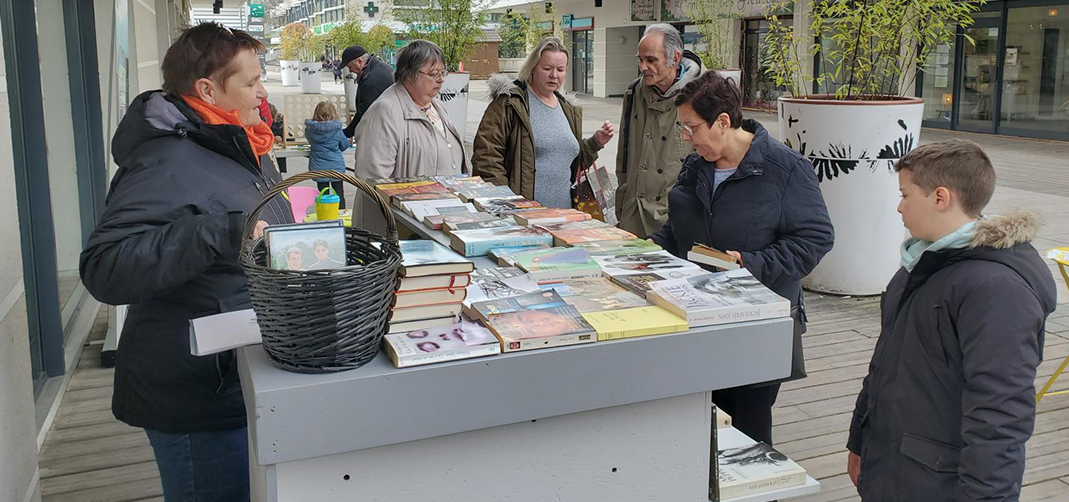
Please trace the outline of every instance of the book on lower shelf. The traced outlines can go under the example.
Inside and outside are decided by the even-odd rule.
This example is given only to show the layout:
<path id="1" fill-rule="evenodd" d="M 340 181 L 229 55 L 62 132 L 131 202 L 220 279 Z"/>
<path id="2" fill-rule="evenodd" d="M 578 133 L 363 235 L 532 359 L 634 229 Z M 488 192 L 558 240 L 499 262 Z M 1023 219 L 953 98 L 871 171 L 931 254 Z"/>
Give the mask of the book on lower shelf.
<path id="1" fill-rule="evenodd" d="M 388 354 L 396 367 L 400 368 L 500 354 L 501 349 L 499 341 L 487 328 L 471 322 L 461 322 L 452 324 L 402 333 L 388 334 L 384 337 L 384 344 Z"/>
<path id="2" fill-rule="evenodd" d="M 717 454 L 718 482 L 720 501 L 805 485 L 806 481 L 806 470 L 783 454 L 763 442 L 753 444 L 737 448 L 719 450 Z"/>
<path id="3" fill-rule="evenodd" d="M 598 341 L 602 341 L 665 334 L 685 331 L 689 329 L 688 323 L 682 318 L 662 308 L 655 306 L 647 306 L 627 309 L 585 313 L 583 317 L 597 332 Z"/>
<path id="4" fill-rule="evenodd" d="M 652 303 L 663 307 L 688 320 L 692 326 L 704 326 L 790 316 L 790 302 L 773 292 L 761 283 L 745 268 L 723 272 L 702 274 L 682 279 L 653 282 L 646 298 Z"/>
<path id="5" fill-rule="evenodd" d="M 388 325 L 387 334 L 400 333 L 407 333 L 407 332 L 454 324 L 460 321 L 459 313 L 453 315 L 449 315 L 424 319 L 419 319 L 404 321 L 397 321 L 391 320 Z"/>
<path id="6" fill-rule="evenodd" d="M 523 227 L 516 226 L 496 228 L 456 231 L 451 233 L 451 248 L 467 257 L 486 255 L 489 250 L 500 247 L 544 244 L 549 245 L 554 241 L 552 235 L 533 227 Z"/>

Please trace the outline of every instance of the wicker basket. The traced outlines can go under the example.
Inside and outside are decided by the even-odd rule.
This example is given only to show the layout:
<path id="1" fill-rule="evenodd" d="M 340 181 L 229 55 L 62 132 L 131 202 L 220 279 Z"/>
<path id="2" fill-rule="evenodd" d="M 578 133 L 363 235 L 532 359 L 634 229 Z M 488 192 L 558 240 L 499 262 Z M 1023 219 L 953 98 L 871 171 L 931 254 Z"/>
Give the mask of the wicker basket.
<path id="1" fill-rule="evenodd" d="M 244 243 L 239 261 L 248 279 L 248 290 L 262 335 L 263 346 L 270 360 L 280 368 L 301 373 L 323 373 L 358 368 L 375 357 L 387 328 L 401 257 L 397 242 L 396 223 L 386 201 L 367 183 L 349 174 L 330 171 L 313 171 L 293 176 L 273 187 L 251 213 L 244 231 Z M 338 269 L 310 271 L 279 270 L 270 268 L 263 238 L 250 239 L 264 205 L 289 187 L 313 178 L 330 178 L 345 181 L 370 195 L 385 215 L 389 234 L 386 238 L 358 228 L 346 228 L 346 266 Z"/>

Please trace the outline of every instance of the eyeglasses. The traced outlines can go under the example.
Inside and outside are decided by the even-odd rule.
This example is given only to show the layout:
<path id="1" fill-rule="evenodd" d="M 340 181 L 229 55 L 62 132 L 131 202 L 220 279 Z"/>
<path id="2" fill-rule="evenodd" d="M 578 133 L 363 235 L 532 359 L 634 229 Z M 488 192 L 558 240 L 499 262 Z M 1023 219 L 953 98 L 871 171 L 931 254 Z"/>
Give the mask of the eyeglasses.
<path id="1" fill-rule="evenodd" d="M 444 81 L 448 75 L 448 71 L 443 70 L 435 73 L 429 73 L 421 70 L 418 72 L 431 78 L 437 82 L 444 82 Z"/>
<path id="2" fill-rule="evenodd" d="M 692 126 L 682 123 L 678 123 L 684 132 L 685 131 L 688 135 L 694 136 L 694 127 L 697 127 L 703 124 L 707 124 L 707 121 L 702 121 Z"/>

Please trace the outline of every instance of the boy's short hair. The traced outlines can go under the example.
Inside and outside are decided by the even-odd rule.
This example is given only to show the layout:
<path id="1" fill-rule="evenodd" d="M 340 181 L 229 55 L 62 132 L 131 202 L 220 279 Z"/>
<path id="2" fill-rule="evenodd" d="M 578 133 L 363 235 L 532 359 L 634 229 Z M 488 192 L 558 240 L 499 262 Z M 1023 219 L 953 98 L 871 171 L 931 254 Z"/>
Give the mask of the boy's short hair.
<path id="1" fill-rule="evenodd" d="M 326 122 L 338 120 L 339 116 L 337 109 L 330 101 L 322 101 L 315 108 L 312 119 L 318 122 Z"/>
<path id="2" fill-rule="evenodd" d="M 910 170 L 912 182 L 929 194 L 941 186 L 950 190 L 959 197 L 963 212 L 972 217 L 979 216 L 990 200 L 995 187 L 996 175 L 989 158 L 979 145 L 973 141 L 958 139 L 950 139 L 921 146 L 905 154 L 894 166 L 895 172 Z"/>

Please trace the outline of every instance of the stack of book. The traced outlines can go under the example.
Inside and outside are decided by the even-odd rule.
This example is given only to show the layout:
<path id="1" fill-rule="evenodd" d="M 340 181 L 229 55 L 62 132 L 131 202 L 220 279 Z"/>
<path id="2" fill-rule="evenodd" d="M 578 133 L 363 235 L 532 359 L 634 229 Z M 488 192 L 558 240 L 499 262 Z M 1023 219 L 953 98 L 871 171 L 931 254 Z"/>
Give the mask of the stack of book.
<path id="1" fill-rule="evenodd" d="M 783 454 L 763 442 L 760 442 L 745 446 L 717 451 L 719 500 L 724 500 L 753 495 L 804 485 L 806 481 L 806 473 L 805 469 Z"/>
<path id="2" fill-rule="evenodd" d="M 579 279 L 601 277 L 602 273 L 600 267 L 588 254 L 586 250 L 575 248 L 554 248 L 537 249 L 514 253 L 509 258 L 539 284 L 564 282 Z"/>
<path id="3" fill-rule="evenodd" d="M 592 220 L 591 215 L 574 209 L 557 209 L 539 209 L 514 213 L 513 217 L 518 224 L 523 225 L 543 225 L 565 223 L 579 221 Z"/>
<path id="4" fill-rule="evenodd" d="M 474 267 L 473 263 L 435 242 L 426 240 L 408 240 L 399 242 L 402 255 L 402 263 L 399 273 L 401 277 L 395 296 L 388 333 L 402 333 L 456 323 L 462 310 Z"/>
<path id="5" fill-rule="evenodd" d="M 496 335 L 500 342 L 502 352 L 510 352 L 594 342 L 598 339 L 595 330 L 575 307 L 568 304 L 554 291 L 539 291 L 502 299 L 473 303 L 470 310 L 472 315 L 480 321 Z"/>
<path id="6" fill-rule="evenodd" d="M 518 212 L 532 210 L 540 210 L 545 209 L 539 202 L 529 200 L 519 195 L 511 195 L 513 196 L 481 198 L 469 199 L 480 211 L 497 215 L 512 215 Z"/>
<path id="7" fill-rule="evenodd" d="M 486 255 L 490 250 L 503 247 L 542 245 L 553 245 L 553 236 L 547 232 L 537 227 L 507 226 L 509 227 L 488 228 L 467 230 L 455 230 L 450 233 L 452 249 L 467 257 Z"/>

